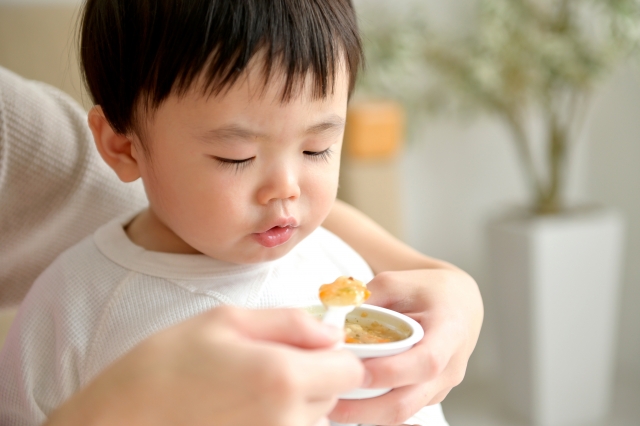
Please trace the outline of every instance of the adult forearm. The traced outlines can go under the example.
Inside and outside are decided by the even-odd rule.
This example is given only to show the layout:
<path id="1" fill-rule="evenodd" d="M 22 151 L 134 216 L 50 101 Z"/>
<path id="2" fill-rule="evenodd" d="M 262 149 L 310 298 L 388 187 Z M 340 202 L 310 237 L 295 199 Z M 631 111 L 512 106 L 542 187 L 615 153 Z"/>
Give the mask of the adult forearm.
<path id="1" fill-rule="evenodd" d="M 458 268 L 444 261 L 427 256 L 421 253 L 399 240 L 367 216 L 353 207 L 337 199 L 329 215 L 324 221 L 323 226 L 338 236 L 357 251 L 368 263 L 376 274 L 385 271 L 395 271 L 421 269 L 434 269 L 439 268 L 444 269 L 459 270 Z"/>

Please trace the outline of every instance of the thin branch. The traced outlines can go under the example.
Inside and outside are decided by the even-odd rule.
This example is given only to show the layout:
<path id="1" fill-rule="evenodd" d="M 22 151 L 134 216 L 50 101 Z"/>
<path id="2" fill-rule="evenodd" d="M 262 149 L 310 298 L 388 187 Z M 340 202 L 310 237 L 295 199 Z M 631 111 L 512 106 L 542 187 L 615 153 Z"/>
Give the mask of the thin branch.
<path id="1" fill-rule="evenodd" d="M 568 137 L 569 144 L 573 145 L 579 142 L 579 138 L 585 127 L 587 115 L 590 106 L 590 102 L 589 100 L 591 96 L 590 92 L 585 90 L 581 92 L 576 91 L 574 92 L 575 102 L 573 108 L 573 113 L 568 128 L 570 129 Z"/>
<path id="2" fill-rule="evenodd" d="M 543 186 L 538 175 L 531 151 L 529 141 L 523 125 L 517 117 L 515 113 L 505 108 L 502 112 L 502 116 L 506 121 L 514 139 L 519 157 L 524 167 L 526 177 L 530 188 L 533 192 L 536 198 L 539 199 L 543 194 Z"/>

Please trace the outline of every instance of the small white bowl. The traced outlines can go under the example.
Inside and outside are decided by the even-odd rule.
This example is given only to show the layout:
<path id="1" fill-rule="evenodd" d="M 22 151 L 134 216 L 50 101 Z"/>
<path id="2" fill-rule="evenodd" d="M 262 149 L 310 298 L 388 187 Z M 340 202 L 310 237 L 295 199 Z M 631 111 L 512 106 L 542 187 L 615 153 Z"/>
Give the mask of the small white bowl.
<path id="1" fill-rule="evenodd" d="M 409 336 L 405 339 L 396 342 L 367 344 L 360 344 L 348 343 L 344 344 L 344 348 L 349 350 L 362 359 L 390 356 L 407 351 L 422 339 L 424 335 L 424 331 L 419 323 L 405 315 L 394 311 L 376 306 L 364 304 L 354 309 L 347 317 L 351 321 L 361 324 L 369 324 L 375 321 Z M 358 388 L 346 394 L 340 395 L 340 399 L 363 399 L 376 397 L 389 392 L 392 388 L 382 388 L 370 389 Z M 325 310 L 324 306 L 320 305 L 302 308 L 320 319 Z"/>

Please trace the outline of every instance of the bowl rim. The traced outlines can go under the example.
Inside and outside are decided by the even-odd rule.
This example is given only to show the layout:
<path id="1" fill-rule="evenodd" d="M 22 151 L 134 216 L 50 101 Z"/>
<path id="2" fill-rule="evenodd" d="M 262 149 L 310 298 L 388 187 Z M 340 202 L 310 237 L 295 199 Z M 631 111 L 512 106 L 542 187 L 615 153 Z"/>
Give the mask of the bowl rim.
<path id="1" fill-rule="evenodd" d="M 406 315 L 392 310 L 374 305 L 364 304 L 356 308 L 383 313 L 396 318 L 406 323 L 411 328 L 412 332 L 410 336 L 402 340 L 394 342 L 369 344 L 363 343 L 344 343 L 344 348 L 348 349 L 353 348 L 367 348 L 367 350 L 375 351 L 379 350 L 384 351 L 403 348 L 412 346 L 421 341 L 424 336 L 424 331 L 422 327 L 418 322 Z M 323 304 L 318 304 L 312 305 L 297 306 L 297 308 L 305 309 L 316 308 L 324 308 Z"/>

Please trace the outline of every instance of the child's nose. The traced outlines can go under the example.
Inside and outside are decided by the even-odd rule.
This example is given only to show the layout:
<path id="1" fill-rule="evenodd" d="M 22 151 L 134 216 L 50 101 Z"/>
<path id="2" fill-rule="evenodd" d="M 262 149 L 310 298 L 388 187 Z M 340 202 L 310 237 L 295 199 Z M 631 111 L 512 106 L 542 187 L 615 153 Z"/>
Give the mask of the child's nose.
<path id="1" fill-rule="evenodd" d="M 276 200 L 297 199 L 300 195 L 300 190 L 297 173 L 293 170 L 285 167 L 280 167 L 276 169 L 269 171 L 258 192 L 258 203 L 265 205 L 271 201 Z"/>

